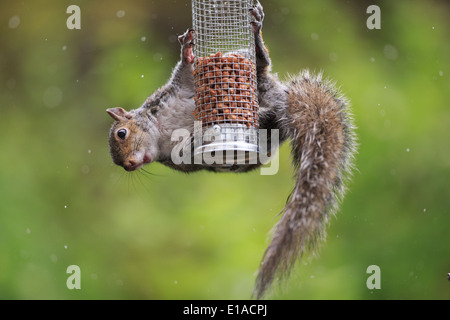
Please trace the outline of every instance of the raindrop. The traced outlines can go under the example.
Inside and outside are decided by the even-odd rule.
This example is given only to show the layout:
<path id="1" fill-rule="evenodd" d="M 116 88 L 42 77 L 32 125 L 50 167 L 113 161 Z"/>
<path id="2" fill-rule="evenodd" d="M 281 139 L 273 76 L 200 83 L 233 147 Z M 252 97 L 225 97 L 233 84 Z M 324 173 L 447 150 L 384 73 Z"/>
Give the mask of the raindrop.
<path id="1" fill-rule="evenodd" d="M 88 150 L 88 154 L 91 154 L 92 151 L 89 149 Z"/>
<path id="2" fill-rule="evenodd" d="M 84 174 L 88 174 L 90 171 L 90 167 L 87 165 L 83 165 L 81 169 L 81 172 Z"/>
<path id="3" fill-rule="evenodd" d="M 59 260 L 58 259 L 56 254 L 51 254 L 50 256 L 50 260 L 54 263 L 55 263 Z"/>
<path id="4" fill-rule="evenodd" d="M 383 53 L 386 58 L 390 60 L 396 60 L 398 57 L 398 51 L 395 46 L 390 45 L 386 45 L 383 50 Z"/>
<path id="5" fill-rule="evenodd" d="M 162 61 L 162 54 L 160 53 L 155 53 L 153 56 L 153 60 L 156 62 Z"/>
<path id="6" fill-rule="evenodd" d="M 410 148 L 406 148 L 406 152 L 410 152 Z"/>
<path id="7" fill-rule="evenodd" d="M 145 42 L 146 41 L 146 37 L 144 36 L 142 36 L 141 39 L 142 42 Z"/>
<path id="8" fill-rule="evenodd" d="M 329 54 L 329 58 L 332 62 L 336 62 L 338 59 L 338 55 L 336 53 L 332 52 Z"/>
<path id="9" fill-rule="evenodd" d="M 423 212 L 426 212 L 428 210 L 425 208 L 424 207 Z"/>
<path id="10" fill-rule="evenodd" d="M 11 29 L 14 29 L 18 27 L 20 23 L 20 19 L 19 16 L 15 16 L 11 17 L 8 23 L 8 27 Z"/>
<path id="11" fill-rule="evenodd" d="M 317 33 L 313 33 L 310 35 L 312 40 L 317 41 L 315 40 L 319 40 L 319 35 Z"/>
<path id="12" fill-rule="evenodd" d="M 144 78 L 144 75 L 141 75 L 141 78 Z"/>
<path id="13" fill-rule="evenodd" d="M 371 57 L 370 60 L 370 62 L 373 62 L 371 63 L 375 62 L 375 58 L 373 57 Z"/>
<path id="14" fill-rule="evenodd" d="M 172 34 L 168 37 L 168 41 L 171 43 L 176 43 L 178 38 L 176 35 Z"/>
<path id="15" fill-rule="evenodd" d="M 26 230 L 27 235 L 28 234 L 32 233 L 31 232 L 31 231 L 28 227 Z"/>
<path id="16" fill-rule="evenodd" d="M 64 248 L 67 249 L 69 247 L 66 245 L 64 245 Z"/>
<path id="17" fill-rule="evenodd" d="M 67 46 L 65 44 L 62 48 L 63 51 L 66 51 L 67 50 Z"/>
<path id="18" fill-rule="evenodd" d="M 439 74 L 441 77 L 444 75 L 444 72 L 441 70 L 440 69 Z"/>
<path id="19" fill-rule="evenodd" d="M 125 11 L 123 10 L 119 10 L 118 12 L 117 10 L 116 16 L 119 18 L 123 18 L 125 15 Z"/>
<path id="20" fill-rule="evenodd" d="M 43 98 L 43 102 L 46 107 L 51 108 L 57 107 L 62 101 L 63 94 L 61 90 L 58 87 L 54 86 L 50 86 L 44 91 Z"/>

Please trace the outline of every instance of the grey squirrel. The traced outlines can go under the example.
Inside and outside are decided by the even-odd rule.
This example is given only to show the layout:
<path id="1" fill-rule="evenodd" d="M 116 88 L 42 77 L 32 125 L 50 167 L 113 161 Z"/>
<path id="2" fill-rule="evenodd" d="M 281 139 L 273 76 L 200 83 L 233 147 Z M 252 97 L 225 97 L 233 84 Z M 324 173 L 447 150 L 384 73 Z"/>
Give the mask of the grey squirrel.
<path id="1" fill-rule="evenodd" d="M 259 110 L 259 124 L 262 129 L 279 129 L 280 144 L 289 139 L 292 149 L 292 160 L 295 171 L 295 185 L 281 214 L 281 218 L 274 228 L 272 240 L 265 252 L 258 270 L 253 296 L 260 300 L 275 281 L 288 275 L 293 266 L 306 250 L 315 250 L 326 235 L 326 225 L 330 216 L 334 214 L 346 190 L 345 184 L 351 174 L 357 145 L 354 125 L 348 101 L 330 81 L 323 79 L 321 74 L 313 75 L 307 70 L 285 82 L 281 82 L 276 75 L 271 74 L 271 63 L 261 32 L 264 15 L 262 6 L 258 3 L 250 11 L 254 18 L 251 23 L 255 38 L 256 62 Z M 113 162 L 128 171 L 138 170 L 144 165 L 157 161 L 176 170 L 188 173 L 200 170 L 224 171 L 215 167 L 196 164 L 175 164 L 171 159 L 171 151 L 178 142 L 170 140 L 174 130 L 184 128 L 192 132 L 194 127 L 194 100 L 193 51 L 195 31 L 191 29 L 179 37 L 181 48 L 181 59 L 175 67 L 169 81 L 149 97 L 140 108 L 129 111 L 119 108 L 111 108 L 106 111 L 115 121 L 111 127 L 109 142 Z M 244 172 L 260 167 L 260 163 L 254 165 L 237 165 L 227 168 L 231 172 Z"/>

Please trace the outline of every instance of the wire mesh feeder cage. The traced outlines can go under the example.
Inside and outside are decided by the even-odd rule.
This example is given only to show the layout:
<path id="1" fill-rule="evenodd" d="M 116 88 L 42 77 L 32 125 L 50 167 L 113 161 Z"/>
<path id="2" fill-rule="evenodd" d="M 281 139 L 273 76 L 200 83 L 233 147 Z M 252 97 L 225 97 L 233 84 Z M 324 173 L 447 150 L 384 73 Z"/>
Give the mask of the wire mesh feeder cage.
<path id="1" fill-rule="evenodd" d="M 253 0 L 192 0 L 193 27 L 196 32 L 194 51 L 195 59 L 194 63 L 195 97 L 196 108 L 194 113 L 196 121 L 201 121 L 202 127 L 202 134 L 196 138 L 196 147 L 193 155 L 202 155 L 205 164 L 205 158 L 214 158 L 213 164 L 209 161 L 210 165 L 222 166 L 255 163 L 258 152 L 258 108 L 255 58 L 254 37 L 250 24 L 252 18 L 249 10 L 253 4 Z"/>

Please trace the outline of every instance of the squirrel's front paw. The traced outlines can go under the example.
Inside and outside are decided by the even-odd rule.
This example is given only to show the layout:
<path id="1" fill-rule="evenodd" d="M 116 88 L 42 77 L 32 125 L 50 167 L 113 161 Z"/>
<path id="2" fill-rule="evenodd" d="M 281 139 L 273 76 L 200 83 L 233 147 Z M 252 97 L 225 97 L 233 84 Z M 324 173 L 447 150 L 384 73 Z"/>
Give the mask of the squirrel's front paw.
<path id="1" fill-rule="evenodd" d="M 192 29 L 188 29 L 184 34 L 178 37 L 178 40 L 182 47 L 182 50 L 181 55 L 184 62 L 189 63 L 193 63 L 194 61 L 193 47 L 194 45 L 193 41 L 195 33 L 196 32 Z"/>
<path id="2" fill-rule="evenodd" d="M 260 32 L 262 27 L 262 23 L 264 18 L 264 14 L 262 5 L 261 5 L 258 0 L 255 6 L 254 4 L 254 7 L 250 9 L 250 13 L 252 14 L 255 19 L 255 20 L 250 23 L 252 24 L 254 33 L 256 34 Z"/>

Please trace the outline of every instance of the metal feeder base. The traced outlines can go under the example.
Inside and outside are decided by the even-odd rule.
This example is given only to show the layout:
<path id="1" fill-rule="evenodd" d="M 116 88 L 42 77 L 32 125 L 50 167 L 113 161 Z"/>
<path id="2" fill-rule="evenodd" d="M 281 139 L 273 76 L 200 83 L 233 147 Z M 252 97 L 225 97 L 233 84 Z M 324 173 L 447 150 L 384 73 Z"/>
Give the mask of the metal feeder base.
<path id="1" fill-rule="evenodd" d="M 258 145 L 258 130 L 254 128 L 247 128 L 247 126 L 238 124 L 227 124 L 225 125 L 216 125 L 204 131 L 201 137 L 196 138 L 196 147 L 194 150 L 194 157 L 202 157 L 202 164 L 217 167 L 228 167 L 236 165 L 240 165 L 257 164 L 259 150 Z"/>

